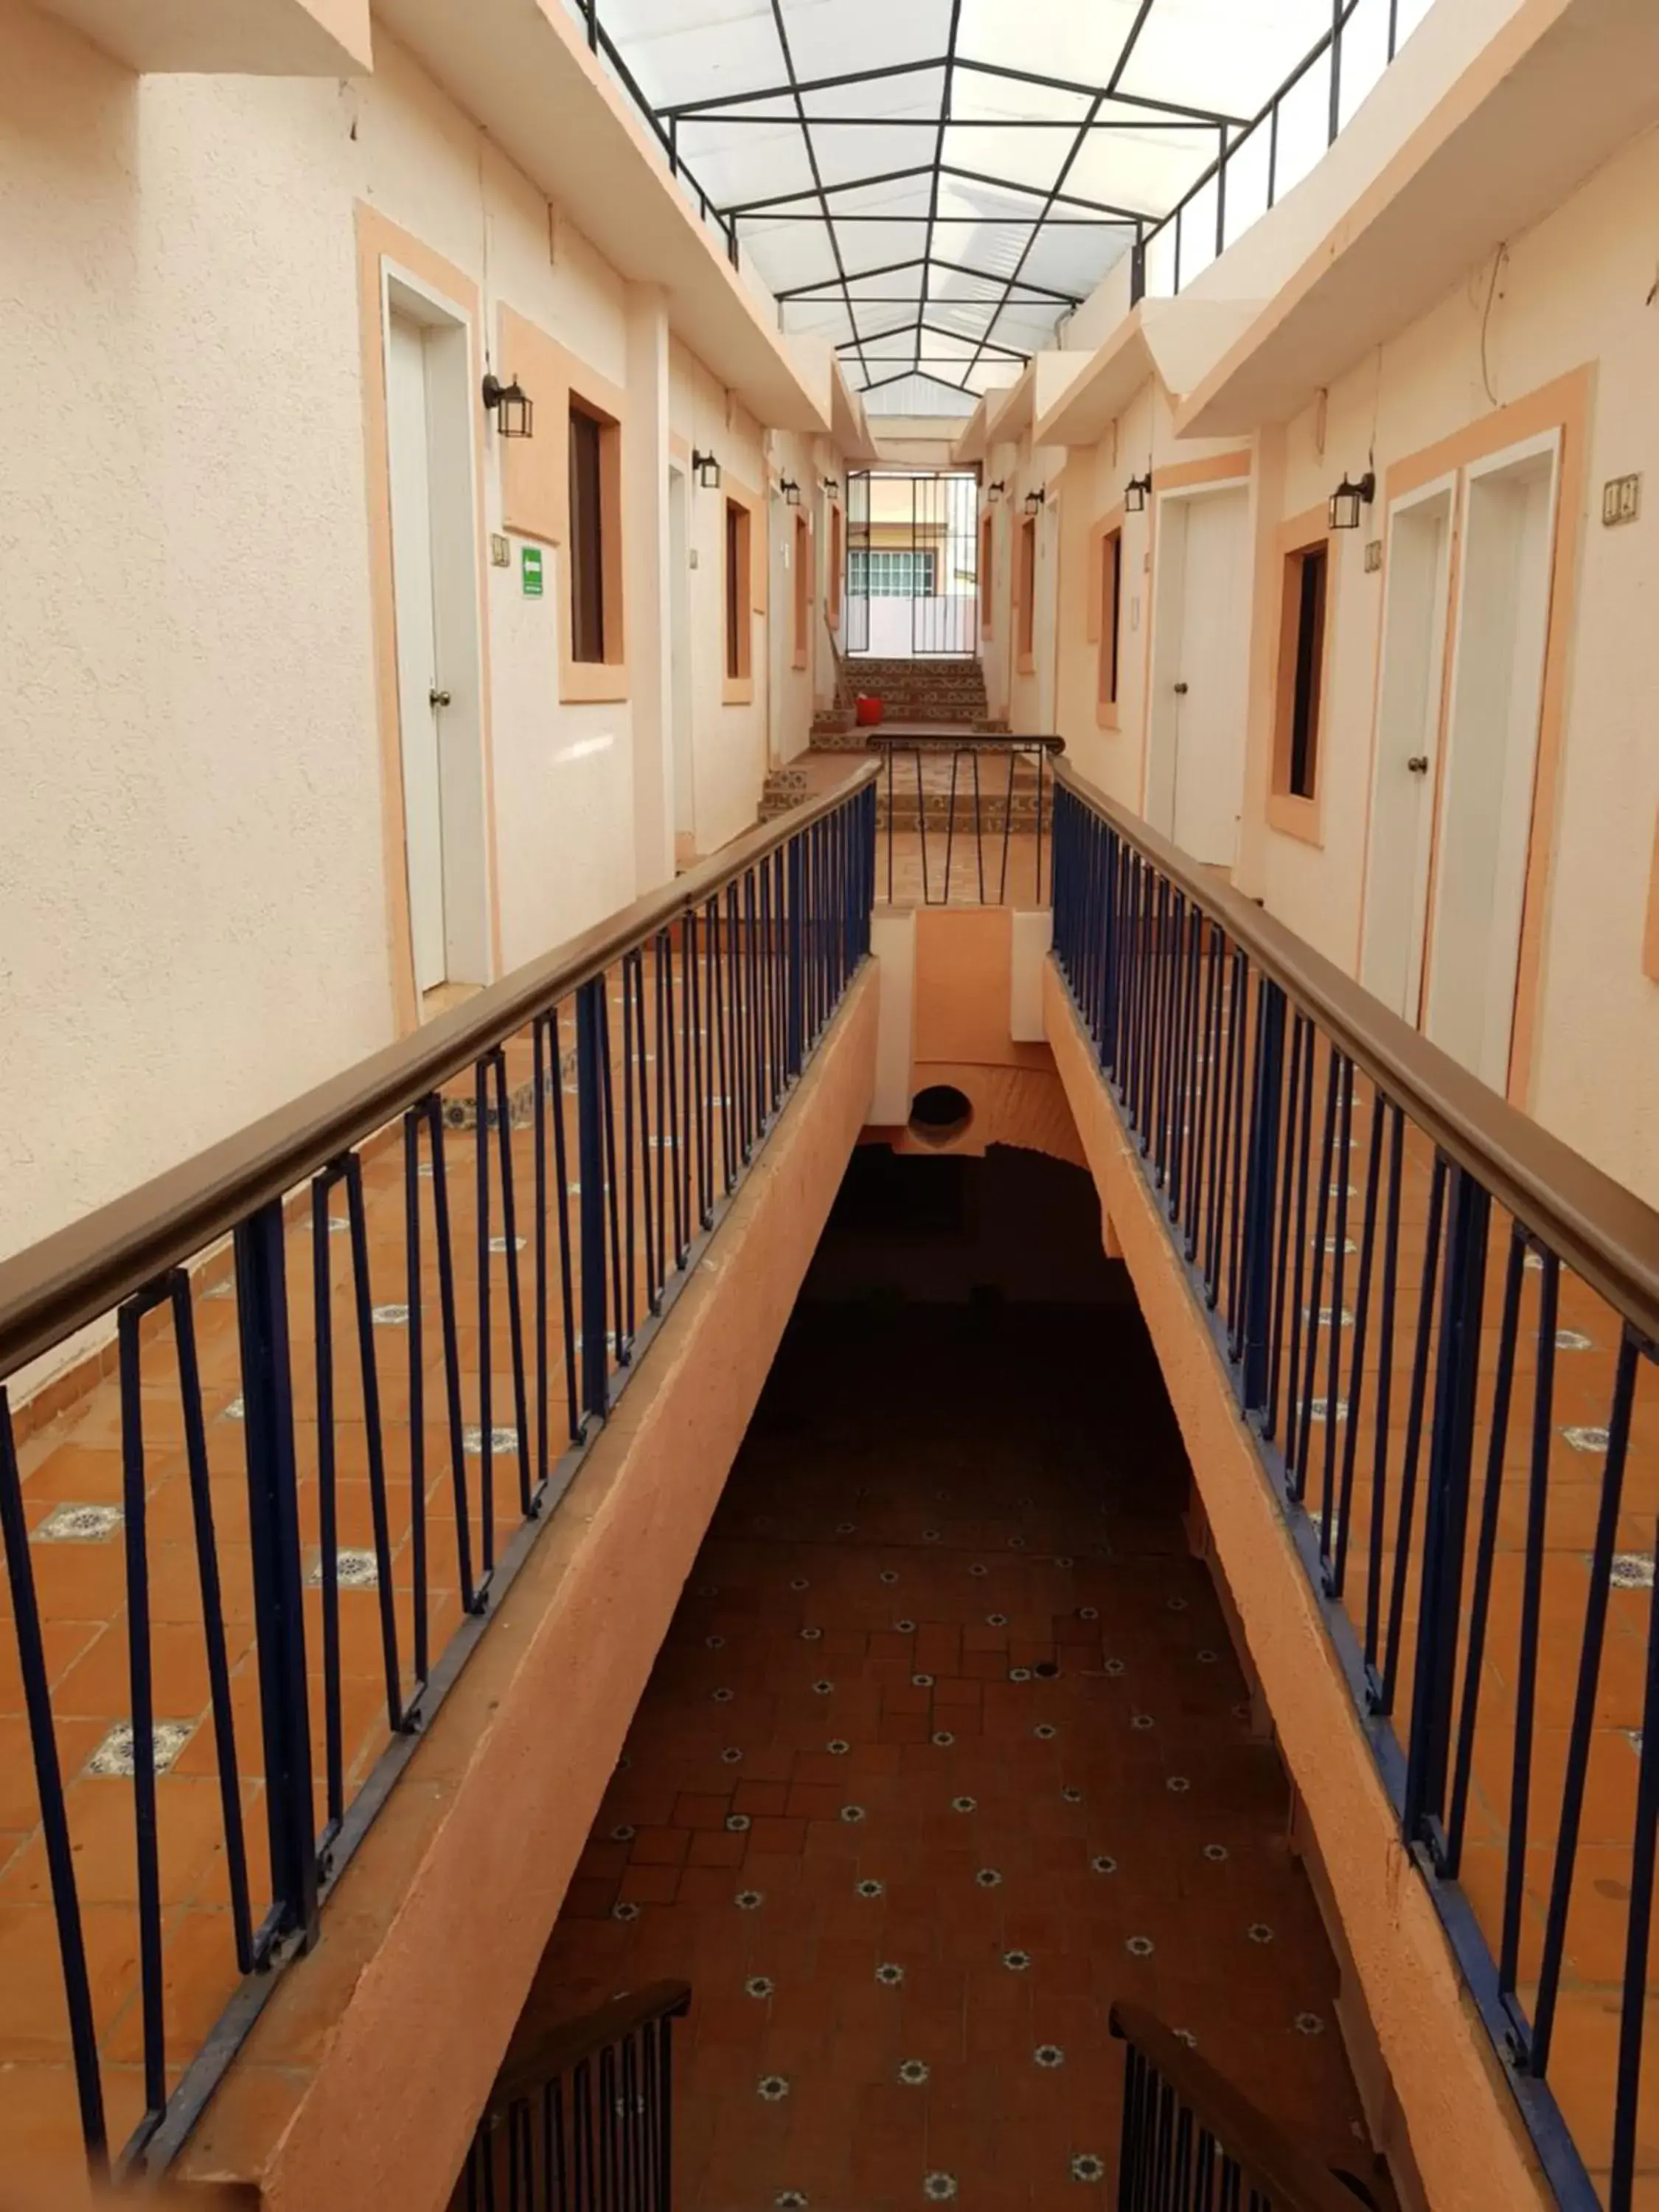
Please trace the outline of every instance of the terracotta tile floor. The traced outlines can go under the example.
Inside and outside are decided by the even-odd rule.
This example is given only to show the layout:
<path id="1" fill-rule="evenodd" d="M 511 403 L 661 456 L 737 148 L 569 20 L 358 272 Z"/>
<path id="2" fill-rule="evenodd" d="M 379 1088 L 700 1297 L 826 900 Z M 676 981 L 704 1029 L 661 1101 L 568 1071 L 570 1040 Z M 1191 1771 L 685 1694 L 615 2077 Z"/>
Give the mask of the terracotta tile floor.
<path id="1" fill-rule="evenodd" d="M 964 2207 L 1104 2203 L 1115 2170 L 1123 2052 L 1106 2032 L 1111 1998 L 1133 1996 L 1182 2030 L 1298 2142 L 1328 2157 L 1362 2160 L 1356 2096 L 1334 2022 L 1336 1972 L 1305 1877 L 1286 1848 L 1286 1784 L 1274 1751 L 1251 1737 L 1244 1689 L 1208 1578 L 1182 1540 L 1183 1460 L 1149 1348 L 1134 1325 L 1040 1314 L 992 1329 L 915 1311 L 876 1340 L 823 1309 L 798 1314 L 650 1683 L 526 2014 L 543 2023 L 660 1976 L 692 1981 L 677 2090 L 678 2201 L 687 2212 L 737 2212 L 805 2200 L 817 2212 L 918 2206 L 952 2188 Z"/>

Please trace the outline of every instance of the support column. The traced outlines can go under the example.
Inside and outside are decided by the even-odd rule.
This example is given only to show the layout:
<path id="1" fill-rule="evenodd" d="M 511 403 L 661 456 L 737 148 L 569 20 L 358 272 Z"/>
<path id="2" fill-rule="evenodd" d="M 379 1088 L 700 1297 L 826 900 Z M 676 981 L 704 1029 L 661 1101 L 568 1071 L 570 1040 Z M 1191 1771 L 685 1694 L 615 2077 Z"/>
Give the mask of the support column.
<path id="1" fill-rule="evenodd" d="M 633 799 L 636 890 L 641 895 L 672 879 L 674 872 L 672 700 L 668 496 L 670 360 L 668 319 L 664 295 L 657 287 L 641 285 L 627 288 L 627 383 L 629 424 L 623 451 L 624 545 L 633 744 Z"/>

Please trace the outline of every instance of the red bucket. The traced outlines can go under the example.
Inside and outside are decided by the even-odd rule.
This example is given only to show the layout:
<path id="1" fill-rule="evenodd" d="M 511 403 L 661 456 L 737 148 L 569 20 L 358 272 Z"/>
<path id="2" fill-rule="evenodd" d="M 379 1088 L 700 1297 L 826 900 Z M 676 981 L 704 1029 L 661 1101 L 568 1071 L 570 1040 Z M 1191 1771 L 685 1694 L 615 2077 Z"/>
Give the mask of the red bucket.
<path id="1" fill-rule="evenodd" d="M 880 698 L 860 695 L 855 701 L 855 720 L 859 726 L 876 726 L 883 721 L 884 710 L 883 702 Z"/>

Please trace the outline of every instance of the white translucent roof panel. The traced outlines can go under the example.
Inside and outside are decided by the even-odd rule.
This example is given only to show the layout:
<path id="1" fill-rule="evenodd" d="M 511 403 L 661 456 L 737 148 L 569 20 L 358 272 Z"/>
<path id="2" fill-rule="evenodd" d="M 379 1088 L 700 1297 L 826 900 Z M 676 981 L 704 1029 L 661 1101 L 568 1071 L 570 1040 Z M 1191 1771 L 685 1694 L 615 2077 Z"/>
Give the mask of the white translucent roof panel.
<path id="1" fill-rule="evenodd" d="M 594 0 L 606 64 L 627 71 L 673 143 L 689 185 L 735 235 L 743 260 L 777 297 L 784 328 L 828 339 L 886 411 L 961 411 L 1030 352 L 1052 341 L 1055 324 L 1132 248 L 1202 183 L 1227 140 L 1265 107 L 1331 29 L 1331 0 Z M 1382 64 L 1357 56 L 1344 121 Z M 1280 185 L 1305 165 L 1296 147 L 1281 146 Z M 1303 81 L 1300 104 L 1320 105 L 1320 68 Z M 1398 0 L 1401 16 L 1413 24 L 1433 0 Z M 586 0 L 564 0 L 582 21 Z"/>

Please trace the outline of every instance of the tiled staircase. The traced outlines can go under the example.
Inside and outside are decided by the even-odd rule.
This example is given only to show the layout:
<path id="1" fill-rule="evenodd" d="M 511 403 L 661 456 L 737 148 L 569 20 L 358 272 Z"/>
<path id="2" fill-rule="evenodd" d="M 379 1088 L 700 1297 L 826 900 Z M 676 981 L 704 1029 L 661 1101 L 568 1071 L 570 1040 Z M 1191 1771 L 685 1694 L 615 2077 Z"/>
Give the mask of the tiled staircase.
<path id="1" fill-rule="evenodd" d="M 990 719 L 981 665 L 976 657 L 955 656 L 928 659 L 857 659 L 841 661 L 836 706 L 815 718 L 812 732 L 814 746 L 822 749 L 859 749 L 864 741 L 854 720 L 854 704 L 860 695 L 881 699 L 886 721 L 958 725 L 972 733 L 994 734 L 1006 732 L 1006 722 Z"/>

